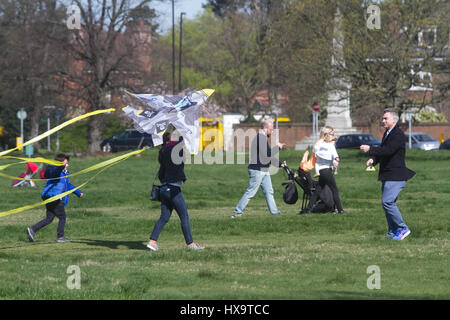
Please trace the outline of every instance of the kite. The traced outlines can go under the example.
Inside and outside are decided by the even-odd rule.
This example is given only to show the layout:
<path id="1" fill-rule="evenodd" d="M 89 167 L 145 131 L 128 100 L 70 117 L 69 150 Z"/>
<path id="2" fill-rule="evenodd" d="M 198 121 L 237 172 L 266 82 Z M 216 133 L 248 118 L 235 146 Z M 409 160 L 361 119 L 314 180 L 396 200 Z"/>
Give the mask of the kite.
<path id="1" fill-rule="evenodd" d="M 203 89 L 198 91 L 188 93 L 185 97 L 179 96 L 155 94 L 135 94 L 128 92 L 127 93 L 137 98 L 149 106 L 141 110 L 128 106 L 122 109 L 126 115 L 133 120 L 134 126 L 139 132 L 150 134 L 152 137 L 154 146 L 162 144 L 162 136 L 171 123 L 176 128 L 183 137 L 187 148 L 192 155 L 198 153 L 199 145 L 198 141 L 199 137 L 199 129 L 198 122 L 200 106 L 213 94 L 214 89 Z"/>

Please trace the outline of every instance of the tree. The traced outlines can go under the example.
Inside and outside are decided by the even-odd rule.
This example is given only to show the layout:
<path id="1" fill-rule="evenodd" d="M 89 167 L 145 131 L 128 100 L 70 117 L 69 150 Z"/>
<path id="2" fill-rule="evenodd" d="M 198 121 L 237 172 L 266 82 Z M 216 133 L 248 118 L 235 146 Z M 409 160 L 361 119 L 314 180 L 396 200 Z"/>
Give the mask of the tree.
<path id="1" fill-rule="evenodd" d="M 448 22 L 450 18 L 449 3 L 445 1 L 411 0 L 413 1 L 387 0 L 378 4 L 381 11 L 381 30 L 369 29 L 366 24 L 367 20 L 366 11 L 368 6 L 367 1 L 355 0 L 337 0 L 334 5 L 340 9 L 342 14 L 343 38 L 339 44 L 343 49 L 343 56 L 342 63 L 337 64 L 331 71 L 331 78 L 342 78 L 352 83 L 351 96 L 351 104 L 354 111 L 360 108 L 382 109 L 388 106 L 399 109 L 400 113 L 412 106 L 422 108 L 427 105 L 445 100 L 448 96 L 448 90 L 432 90 L 433 85 L 439 86 L 448 81 L 433 83 L 435 79 L 428 77 L 441 68 L 445 69 L 444 64 L 449 55 L 445 51 L 445 47 L 448 43 Z M 429 31 L 436 30 L 446 30 L 447 37 L 438 37 Z M 323 33 L 324 27 L 315 28 L 317 37 L 327 37 L 328 33 Z M 325 51 L 332 49 L 331 56 L 336 54 L 335 50 L 325 43 L 319 49 Z M 327 20 L 325 18 L 316 20 L 319 24 Z M 323 70 L 328 69 L 325 64 Z M 448 66 L 444 72 L 448 73 Z"/>
<path id="2" fill-rule="evenodd" d="M 327 90 L 332 90 L 340 81 L 331 82 L 333 78 L 351 83 L 351 104 L 353 111 L 365 108 L 364 116 L 372 114 L 368 109 L 379 109 L 389 106 L 398 108 L 401 112 L 412 105 L 422 108 L 426 105 L 441 102 L 448 98 L 449 69 L 447 52 L 449 30 L 448 23 L 450 19 L 449 1 L 435 1 L 415 0 L 407 1 L 387 0 L 378 4 L 381 9 L 381 30 L 371 30 L 366 26 L 368 1 L 358 0 L 300 0 L 296 1 L 284 1 L 271 27 L 266 46 L 271 57 L 276 57 L 278 69 L 283 87 L 288 89 L 291 102 L 291 114 L 298 115 L 305 106 L 310 106 L 314 98 L 325 102 Z M 342 37 L 333 37 L 333 20 L 338 7 L 341 13 Z M 331 58 L 338 62 L 331 68 Z M 425 77 L 429 74 L 433 74 L 433 79 Z M 426 89 L 431 86 L 432 80 L 434 90 Z"/>
<path id="3" fill-rule="evenodd" d="M 205 5 L 202 6 L 205 8 L 210 7 L 213 13 L 217 16 L 221 18 L 223 18 L 231 14 L 234 14 L 246 7 L 246 6 L 249 2 L 249 0 L 208 0 Z"/>
<path id="4" fill-rule="evenodd" d="M 195 20 L 186 20 L 183 25 L 183 36 L 182 77 L 183 88 L 206 88 L 210 87 L 215 89 L 214 100 L 226 110 L 231 110 L 233 103 L 236 99 L 240 100 L 243 104 L 251 106 L 249 102 L 258 86 L 258 74 L 256 70 L 258 56 L 255 50 L 255 34 L 253 26 L 245 17 L 239 16 L 232 17 L 233 22 L 221 19 L 212 14 L 211 9 L 207 9 L 202 15 Z M 166 79 L 170 77 L 170 68 L 166 61 L 171 46 L 172 32 L 165 36 L 161 36 L 157 45 L 159 53 L 155 53 L 155 63 L 161 75 L 165 74 Z"/>
<path id="5" fill-rule="evenodd" d="M 445 1 L 430 1 L 426 0 L 403 1 L 393 0 L 380 3 L 382 25 L 380 30 L 370 30 L 365 27 L 365 19 L 362 13 L 357 8 L 361 6 L 361 1 L 349 1 L 342 1 L 343 13 L 347 22 L 344 42 L 346 67 L 339 69 L 342 73 L 348 76 L 354 84 L 353 94 L 357 97 L 355 107 L 366 105 L 372 105 L 381 107 L 390 106 L 396 108 L 401 112 L 413 106 L 421 109 L 430 104 L 441 101 L 448 96 L 448 91 L 433 90 L 433 80 L 431 76 L 442 64 L 441 59 L 447 60 L 444 46 L 448 45 L 448 22 L 450 18 L 450 10 L 449 3 Z M 436 29 L 440 31 L 446 30 L 447 37 L 439 37 L 432 31 Z"/>
<path id="6" fill-rule="evenodd" d="M 31 127 L 29 134 L 30 138 L 38 135 L 42 112 L 42 107 L 47 104 L 54 104 L 57 100 L 52 89 L 53 77 L 62 62 L 59 58 L 54 46 L 49 37 L 62 29 L 58 24 L 64 14 L 62 10 L 56 6 L 56 0 L 22 0 L 18 1 L 0 0 L 0 17 L 2 50 L 0 54 L 0 67 L 2 71 L 0 78 L 0 101 L 5 107 L 1 114 L 1 118 L 9 122 L 7 136 L 3 139 L 10 145 L 14 144 L 14 139 L 17 134 L 17 119 L 15 115 L 18 109 L 23 108 L 28 112 L 25 128 Z M 39 148 L 39 143 L 35 143 L 35 147 Z"/>
<path id="7" fill-rule="evenodd" d="M 279 93 L 283 92 L 282 83 L 278 69 L 279 62 L 278 57 L 271 55 L 270 44 L 267 40 L 271 33 L 273 24 L 283 9 L 284 1 L 270 0 L 210 0 L 204 7 L 210 7 L 216 16 L 223 21 L 228 21 L 232 26 L 236 26 L 238 19 L 240 22 L 245 21 L 252 25 L 252 38 L 254 50 L 257 57 L 254 61 L 254 66 L 258 73 L 258 90 L 268 90 L 269 104 L 270 108 L 280 107 L 280 102 L 278 99 Z M 248 105 L 248 101 L 241 102 Z M 249 105 L 247 108 L 252 109 Z M 246 32 L 245 28 L 242 32 Z"/>
<path id="8" fill-rule="evenodd" d="M 73 31 L 69 42 L 64 48 L 70 58 L 66 68 L 59 75 L 64 80 L 65 90 L 73 97 L 72 104 L 81 104 L 86 112 L 109 107 L 114 96 L 119 95 L 122 88 L 138 87 L 142 85 L 142 79 L 150 70 L 150 63 L 149 59 L 151 35 L 151 27 L 146 26 L 141 22 L 137 23 L 136 19 L 144 19 L 151 22 L 155 16 L 154 11 L 148 8 L 149 0 L 134 1 L 130 0 L 91 0 L 87 1 L 73 0 L 80 10 L 81 20 L 81 29 Z M 88 118 L 88 146 L 87 153 L 91 154 L 100 151 L 99 141 L 102 133 L 102 116 Z"/>
<path id="9" fill-rule="evenodd" d="M 265 65 L 271 68 L 272 72 L 268 73 L 270 81 L 275 88 L 289 96 L 289 101 L 286 110 L 290 117 L 297 121 L 308 121 L 311 114 L 310 107 L 314 101 L 318 101 L 321 105 L 325 105 L 323 98 L 326 93 L 326 81 L 331 77 L 330 70 L 333 20 L 334 6 L 328 1 L 281 1 L 271 19 L 264 38 L 264 55 Z"/>
<path id="10" fill-rule="evenodd" d="M 256 41 L 257 31 L 256 26 L 245 12 L 239 12 L 227 13 L 226 18 L 215 16 L 209 7 L 197 21 L 187 21 L 183 27 L 183 85 L 190 87 L 200 87 L 211 86 L 215 89 L 214 100 L 228 110 L 232 110 L 234 105 L 238 104 L 243 107 L 245 112 L 252 118 L 253 114 L 253 105 L 252 101 L 257 91 L 262 89 L 262 73 L 261 58 Z"/>

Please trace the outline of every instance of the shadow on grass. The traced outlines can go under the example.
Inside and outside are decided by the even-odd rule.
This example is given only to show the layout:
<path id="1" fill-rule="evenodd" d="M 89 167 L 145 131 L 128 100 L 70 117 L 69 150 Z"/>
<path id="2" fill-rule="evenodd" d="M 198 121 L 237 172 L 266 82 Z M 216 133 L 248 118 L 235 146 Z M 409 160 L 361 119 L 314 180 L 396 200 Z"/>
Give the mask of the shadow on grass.
<path id="1" fill-rule="evenodd" d="M 3 250 L 12 249 L 25 248 L 38 245 L 55 245 L 56 243 L 56 241 L 43 241 L 30 243 L 29 241 L 26 241 L 26 243 L 21 243 L 18 245 L 13 245 L 4 247 L 0 247 L 0 251 Z M 25 242 L 24 240 L 23 242 Z"/>
<path id="2" fill-rule="evenodd" d="M 99 246 L 106 247 L 112 249 L 120 249 L 119 246 L 124 246 L 128 248 L 128 249 L 137 250 L 147 250 L 147 249 L 146 245 L 141 242 L 143 241 L 115 241 L 105 240 L 83 239 L 78 239 L 71 242 L 74 243 L 78 243 L 85 244 L 93 246 Z"/>
<path id="3" fill-rule="evenodd" d="M 99 246 L 106 247 L 112 249 L 120 249 L 119 246 L 124 246 L 129 249 L 136 250 L 147 250 L 147 246 L 141 242 L 143 241 L 114 241 L 104 240 L 82 239 L 75 239 L 68 243 L 75 243 L 84 244 L 92 246 Z M 2 247 L 0 247 L 0 251 L 3 250 L 12 249 L 25 248 L 34 246 L 49 245 L 58 245 L 57 241 L 39 241 L 31 243 L 24 241 L 18 245 L 14 245 Z"/>

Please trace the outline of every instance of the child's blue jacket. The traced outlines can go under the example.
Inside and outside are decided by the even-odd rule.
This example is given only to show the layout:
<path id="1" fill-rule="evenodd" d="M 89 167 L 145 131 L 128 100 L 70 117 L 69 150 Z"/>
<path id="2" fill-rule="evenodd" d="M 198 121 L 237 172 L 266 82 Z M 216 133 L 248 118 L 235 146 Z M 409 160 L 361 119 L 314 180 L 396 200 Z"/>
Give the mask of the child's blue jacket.
<path id="1" fill-rule="evenodd" d="M 64 170 L 64 166 L 56 166 L 50 165 L 45 169 L 44 178 L 49 179 L 60 177 L 60 179 L 48 180 L 42 191 L 41 195 L 42 199 L 46 199 L 76 188 L 76 187 L 71 184 L 68 177 L 70 171 Z M 79 198 L 82 192 L 83 191 L 76 189 L 74 192 Z M 68 205 L 68 195 L 61 200 L 64 200 L 64 206 Z"/>

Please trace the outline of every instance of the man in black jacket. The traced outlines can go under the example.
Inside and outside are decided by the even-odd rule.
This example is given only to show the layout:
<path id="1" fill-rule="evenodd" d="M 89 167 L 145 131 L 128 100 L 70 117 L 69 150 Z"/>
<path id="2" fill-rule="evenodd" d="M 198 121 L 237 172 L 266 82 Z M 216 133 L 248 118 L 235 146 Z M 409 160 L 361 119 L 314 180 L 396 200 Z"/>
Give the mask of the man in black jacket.
<path id="1" fill-rule="evenodd" d="M 397 199 L 400 192 L 406 185 L 406 181 L 412 178 L 415 173 L 407 168 L 405 164 L 405 136 L 403 132 L 397 124 L 399 118 L 397 112 L 393 109 L 385 109 L 382 118 L 382 123 L 386 130 L 383 136 L 382 142 L 380 147 L 361 145 L 360 150 L 364 152 L 368 152 L 371 157 L 366 163 L 366 166 L 380 164 L 379 175 L 378 180 L 382 182 L 382 203 L 385 213 L 388 226 L 388 232 L 386 236 L 394 240 L 402 240 L 408 236 L 411 232 L 403 220 L 402 216 L 396 204 Z"/>
<path id="2" fill-rule="evenodd" d="M 250 159 L 250 163 L 248 167 L 249 179 L 249 184 L 244 194 L 238 203 L 233 213 L 232 218 L 240 217 L 251 198 L 253 198 L 258 190 L 260 186 L 263 190 L 270 213 L 274 215 L 279 215 L 280 213 L 276 205 L 273 194 L 274 194 L 269 169 L 271 164 L 278 167 L 282 167 L 286 166 L 275 157 L 276 153 L 286 145 L 283 143 L 278 143 L 278 145 L 273 148 L 270 147 L 269 142 L 274 127 L 273 122 L 269 120 L 266 120 L 262 122 L 260 131 L 253 140 L 251 144 Z"/>

